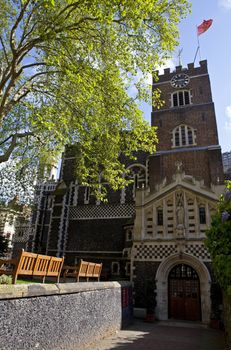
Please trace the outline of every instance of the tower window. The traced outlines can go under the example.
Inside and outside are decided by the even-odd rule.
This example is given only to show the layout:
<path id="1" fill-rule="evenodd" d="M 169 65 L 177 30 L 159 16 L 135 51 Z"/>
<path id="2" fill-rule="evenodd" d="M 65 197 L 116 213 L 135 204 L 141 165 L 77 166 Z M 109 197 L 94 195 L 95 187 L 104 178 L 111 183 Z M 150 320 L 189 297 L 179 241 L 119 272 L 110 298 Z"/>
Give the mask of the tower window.
<path id="1" fill-rule="evenodd" d="M 178 94 L 176 93 L 174 94 L 173 95 L 173 106 L 177 106 L 178 104 Z"/>
<path id="2" fill-rule="evenodd" d="M 193 144 L 193 134 L 191 129 L 189 129 L 188 132 L 188 140 L 189 144 Z"/>
<path id="3" fill-rule="evenodd" d="M 195 141 L 196 137 L 195 132 L 195 130 L 190 127 L 186 125 L 181 125 L 179 126 L 173 130 L 173 147 L 177 147 L 194 145 L 196 144 Z"/>
<path id="4" fill-rule="evenodd" d="M 182 106 L 190 104 L 190 96 L 189 91 L 185 91 L 187 90 L 183 91 L 178 91 L 173 93 L 172 96 L 172 105 L 173 107 Z"/>
<path id="5" fill-rule="evenodd" d="M 185 129 L 183 126 L 181 129 L 181 137 L 182 145 L 186 145 L 186 136 Z"/>
<path id="6" fill-rule="evenodd" d="M 175 146 L 180 146 L 180 140 L 179 135 L 179 131 L 176 131 L 175 136 Z"/>

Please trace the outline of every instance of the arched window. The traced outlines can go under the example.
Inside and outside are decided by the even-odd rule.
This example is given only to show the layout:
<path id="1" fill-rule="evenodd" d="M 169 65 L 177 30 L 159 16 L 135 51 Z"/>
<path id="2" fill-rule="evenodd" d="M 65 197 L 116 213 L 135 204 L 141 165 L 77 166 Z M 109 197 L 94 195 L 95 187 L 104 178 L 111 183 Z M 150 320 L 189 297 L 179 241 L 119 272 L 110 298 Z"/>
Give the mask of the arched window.
<path id="1" fill-rule="evenodd" d="M 178 147 L 194 145 L 196 144 L 195 139 L 196 139 L 195 130 L 190 127 L 186 125 L 180 125 L 173 130 L 173 147 Z"/>
<path id="2" fill-rule="evenodd" d="M 132 179 L 133 181 L 133 194 L 132 192 L 133 200 L 135 197 L 136 189 L 146 187 L 146 168 L 144 165 L 140 164 L 132 164 L 132 165 L 128 167 L 129 171 L 130 172 L 126 175 L 129 180 Z"/>
<path id="3" fill-rule="evenodd" d="M 120 267 L 119 262 L 112 262 L 111 266 L 112 274 L 115 275 L 119 275 L 120 269 Z"/>
<path id="4" fill-rule="evenodd" d="M 172 107 L 182 106 L 187 105 L 191 103 L 191 99 L 190 92 L 186 90 L 182 91 L 177 91 L 172 94 Z"/>

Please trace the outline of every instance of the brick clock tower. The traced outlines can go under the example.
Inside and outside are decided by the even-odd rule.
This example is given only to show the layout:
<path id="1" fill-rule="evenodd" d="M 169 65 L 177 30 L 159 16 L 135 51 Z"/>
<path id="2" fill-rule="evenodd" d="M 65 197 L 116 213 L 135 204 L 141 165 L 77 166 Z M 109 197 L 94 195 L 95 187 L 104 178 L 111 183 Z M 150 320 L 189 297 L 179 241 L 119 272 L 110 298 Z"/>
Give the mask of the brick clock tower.
<path id="1" fill-rule="evenodd" d="M 169 68 L 164 70 L 164 74 L 159 76 L 158 82 L 153 82 L 153 90 L 157 88 L 161 90 L 161 96 L 165 104 L 160 110 L 153 108 L 152 115 L 152 125 L 158 127 L 158 134 L 159 142 L 155 161 L 153 161 L 153 167 L 157 166 L 160 171 L 156 174 L 154 182 L 159 181 L 165 176 L 170 180 L 176 168 L 176 162 L 181 163 L 182 171 L 195 177 L 196 179 L 204 181 L 209 187 L 211 183 L 215 185 L 223 182 L 223 173 L 221 151 L 218 140 L 215 112 L 212 97 L 209 77 L 207 67 L 207 61 L 201 61 L 199 67 L 194 67 L 194 63 L 188 64 L 188 68 L 176 67 L 175 72 L 170 72 Z"/>
<path id="2" fill-rule="evenodd" d="M 206 61 L 201 61 L 199 67 L 194 67 L 193 63 L 188 64 L 187 68 L 178 67 L 172 72 L 166 68 L 157 82 L 153 80 L 153 90 L 159 88 L 164 105 L 161 109 L 152 109 L 152 126 L 158 126 L 157 130 L 159 142 L 157 151 L 154 155 L 150 155 L 147 160 L 147 167 L 148 187 L 136 190 L 136 216 L 133 233 L 134 237 L 131 256 L 132 276 L 135 291 L 136 305 L 144 308 L 145 290 L 152 288 L 156 293 L 156 317 L 163 320 L 170 318 L 202 321 L 204 323 L 209 323 L 211 312 L 211 286 L 213 282 L 211 272 L 211 260 L 208 252 L 204 244 L 206 230 L 211 222 L 211 215 L 216 209 L 216 204 L 223 187 L 223 173 L 221 151 L 218 139 L 215 113 Z"/>

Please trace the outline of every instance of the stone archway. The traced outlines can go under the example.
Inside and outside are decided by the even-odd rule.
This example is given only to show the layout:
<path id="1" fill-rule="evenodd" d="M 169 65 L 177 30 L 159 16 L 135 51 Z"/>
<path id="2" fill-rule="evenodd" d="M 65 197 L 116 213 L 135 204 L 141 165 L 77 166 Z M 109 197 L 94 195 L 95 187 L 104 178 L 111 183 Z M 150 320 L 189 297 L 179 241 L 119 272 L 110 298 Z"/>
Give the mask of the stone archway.
<path id="1" fill-rule="evenodd" d="M 204 264 L 199 260 L 193 256 L 184 253 L 180 254 L 175 254 L 165 259 L 160 265 L 157 271 L 156 277 L 157 299 L 156 315 L 158 319 L 163 320 L 168 320 L 168 278 L 170 270 L 176 265 L 181 264 L 187 264 L 192 267 L 196 271 L 198 275 L 200 280 L 201 302 L 201 312 L 202 322 L 206 324 L 210 323 L 210 313 L 211 309 L 210 292 L 210 284 L 211 280 L 209 272 Z"/>

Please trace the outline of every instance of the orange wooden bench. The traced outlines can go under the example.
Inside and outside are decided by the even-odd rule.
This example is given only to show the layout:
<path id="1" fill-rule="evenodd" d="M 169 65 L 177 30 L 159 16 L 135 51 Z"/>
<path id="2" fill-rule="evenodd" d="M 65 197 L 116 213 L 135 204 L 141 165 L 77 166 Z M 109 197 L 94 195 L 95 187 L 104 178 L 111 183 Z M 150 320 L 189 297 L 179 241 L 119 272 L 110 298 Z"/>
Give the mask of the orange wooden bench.
<path id="1" fill-rule="evenodd" d="M 22 250 L 18 257 L 15 259 L 0 259 L 0 275 L 4 274 L 8 275 L 12 275 L 12 280 L 13 284 L 15 284 L 19 275 L 30 276 L 41 276 L 43 284 L 45 282 L 45 278 L 49 276 L 57 277 L 57 282 L 59 282 L 60 274 L 63 266 L 64 258 L 61 258 L 50 256 L 33 253 Z"/>
<path id="2" fill-rule="evenodd" d="M 63 271 L 64 271 L 63 276 L 65 282 L 67 277 L 75 277 L 78 283 L 80 278 L 86 278 L 87 281 L 89 281 L 89 278 L 95 278 L 99 281 L 100 280 L 100 276 L 102 269 L 102 263 L 96 263 L 84 261 L 81 259 L 79 264 L 75 266 L 64 266 Z"/>

